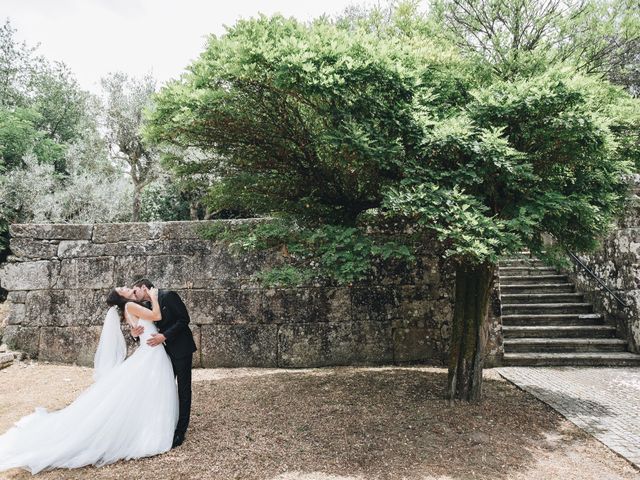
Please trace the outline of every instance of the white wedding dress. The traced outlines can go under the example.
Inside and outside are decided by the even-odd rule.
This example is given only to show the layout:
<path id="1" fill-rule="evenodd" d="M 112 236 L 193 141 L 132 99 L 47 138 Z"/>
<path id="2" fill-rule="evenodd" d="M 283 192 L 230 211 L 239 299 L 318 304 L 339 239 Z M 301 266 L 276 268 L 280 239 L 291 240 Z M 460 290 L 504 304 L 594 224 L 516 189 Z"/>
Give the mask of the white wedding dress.
<path id="1" fill-rule="evenodd" d="M 139 319 L 137 323 L 145 328 L 140 338 L 140 345 L 130 357 L 123 361 L 126 349 L 114 306 L 107 314 L 95 360 L 95 382 L 78 396 L 74 402 L 60 410 L 49 412 L 43 408 L 36 408 L 34 412 L 20 419 L 13 427 L 0 437 L 0 471 L 18 467 L 26 469 L 34 474 L 44 469 L 59 468 L 76 468 L 91 464 L 101 466 L 118 460 L 145 457 L 168 451 L 171 447 L 178 416 L 178 395 L 171 362 L 163 346 L 149 347 L 145 341 L 158 330 L 153 322 Z"/>

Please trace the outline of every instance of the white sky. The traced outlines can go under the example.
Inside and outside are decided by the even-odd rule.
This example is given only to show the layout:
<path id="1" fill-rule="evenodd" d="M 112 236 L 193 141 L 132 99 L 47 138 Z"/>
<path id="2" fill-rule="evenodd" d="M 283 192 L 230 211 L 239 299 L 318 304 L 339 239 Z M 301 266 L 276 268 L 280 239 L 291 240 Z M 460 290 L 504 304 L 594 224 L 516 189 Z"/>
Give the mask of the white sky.
<path id="1" fill-rule="evenodd" d="M 19 41 L 25 40 L 29 46 L 40 45 L 36 52 L 51 60 L 63 61 L 75 74 L 81 86 L 95 93 L 100 93 L 99 79 L 109 72 L 122 71 L 137 77 L 150 71 L 158 81 L 158 86 L 172 78 L 177 78 L 187 65 L 198 56 L 204 47 L 206 36 L 211 33 L 218 35 L 224 33 L 224 25 L 232 26 L 238 18 L 248 18 L 263 13 L 269 15 L 277 13 L 306 20 L 325 14 L 338 14 L 351 4 L 373 4 L 371 0 L 324 0 L 317 2 L 286 0 L 236 0 L 226 1 L 186 0 L 0 0 L 0 20 L 3 24 L 8 17 Z"/>

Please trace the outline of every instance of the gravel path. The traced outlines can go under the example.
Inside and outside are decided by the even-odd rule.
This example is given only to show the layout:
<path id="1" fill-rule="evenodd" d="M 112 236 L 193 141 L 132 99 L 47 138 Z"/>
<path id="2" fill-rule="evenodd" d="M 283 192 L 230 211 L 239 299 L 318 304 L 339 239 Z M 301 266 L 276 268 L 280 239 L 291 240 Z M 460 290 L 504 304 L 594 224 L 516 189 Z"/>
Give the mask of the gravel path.
<path id="1" fill-rule="evenodd" d="M 184 445 L 163 455 L 134 461 L 122 461 L 105 467 L 46 471 L 34 477 L 22 470 L 0 473 L 0 478 L 15 479 L 221 479 L 316 480 L 404 479 L 436 480 L 499 479 L 640 479 L 640 474 L 634 467 L 540 401 L 500 378 L 496 371 L 485 371 L 484 400 L 480 405 L 457 405 L 449 408 L 443 398 L 447 371 L 433 367 L 337 367 L 299 370 L 271 369 L 194 369 L 192 420 Z M 90 384 L 92 370 L 88 368 L 22 361 L 0 372 L 0 433 L 37 406 L 62 409 Z"/>

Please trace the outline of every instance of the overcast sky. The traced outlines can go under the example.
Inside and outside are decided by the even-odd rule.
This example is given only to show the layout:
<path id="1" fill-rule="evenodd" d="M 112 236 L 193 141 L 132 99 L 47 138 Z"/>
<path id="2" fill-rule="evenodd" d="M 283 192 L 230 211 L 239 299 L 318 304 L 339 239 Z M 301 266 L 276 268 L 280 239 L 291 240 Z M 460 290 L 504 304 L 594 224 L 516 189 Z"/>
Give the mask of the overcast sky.
<path id="1" fill-rule="evenodd" d="M 330 15 L 342 12 L 347 6 L 355 4 L 372 4 L 372 0 L 324 0 L 317 2 L 309 2 L 290 0 L 239 0 L 223 1 L 187 0 L 0 0 L 0 18 L 3 23 L 9 18 L 19 40 L 25 40 L 30 47 L 40 43 L 37 52 L 52 60 L 61 60 L 69 66 L 83 88 L 99 94 L 99 79 L 108 72 L 122 71 L 138 77 L 150 71 L 158 81 L 158 85 L 171 78 L 177 78 L 184 69 L 203 50 L 206 36 L 211 33 L 218 35 L 224 33 L 224 25 L 233 25 L 238 18 L 248 18 L 263 13 L 269 15 L 276 13 L 307 20 L 326 13 Z"/>

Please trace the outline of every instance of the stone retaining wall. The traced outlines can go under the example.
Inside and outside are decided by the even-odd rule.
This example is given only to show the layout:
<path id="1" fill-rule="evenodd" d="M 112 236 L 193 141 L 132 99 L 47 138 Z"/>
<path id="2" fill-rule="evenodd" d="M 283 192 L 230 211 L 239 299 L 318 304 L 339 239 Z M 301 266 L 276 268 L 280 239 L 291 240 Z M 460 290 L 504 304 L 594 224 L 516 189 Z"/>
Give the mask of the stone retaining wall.
<path id="1" fill-rule="evenodd" d="M 262 266 L 276 265 L 284 259 L 273 251 L 233 256 L 224 245 L 200 238 L 197 228 L 208 222 L 168 222 L 84 225 L 54 224 L 47 225 L 25 224 L 11 226 L 11 256 L 0 270 L 0 285 L 9 291 L 10 312 L 2 339 L 12 348 L 22 350 L 42 360 L 91 365 L 106 310 L 104 300 L 109 288 L 130 283 L 136 277 L 147 276 L 160 288 L 174 289 L 181 295 L 190 313 L 192 330 L 199 348 L 194 357 L 194 365 L 205 367 L 304 367 L 347 364 L 382 364 L 420 362 L 440 365 L 446 362 L 452 314 L 454 274 L 437 256 L 422 256 L 412 272 L 393 264 L 379 265 L 374 280 L 345 287 L 316 285 L 294 288 L 263 288 L 250 276 Z M 249 219 L 217 222 L 259 221 Z"/>
<path id="2" fill-rule="evenodd" d="M 586 272 L 575 264 L 567 273 L 575 283 L 578 291 L 585 293 L 585 298 L 594 304 L 595 311 L 605 314 L 607 323 L 615 325 L 621 338 L 627 339 L 630 351 L 640 353 L 640 196 L 640 175 L 635 175 L 632 180 L 635 195 L 626 214 L 621 218 L 616 229 L 602 243 L 602 248 L 590 255 L 578 255 L 582 262 L 587 266 L 620 298 L 627 304 L 629 308 L 624 308 L 610 295 Z"/>

